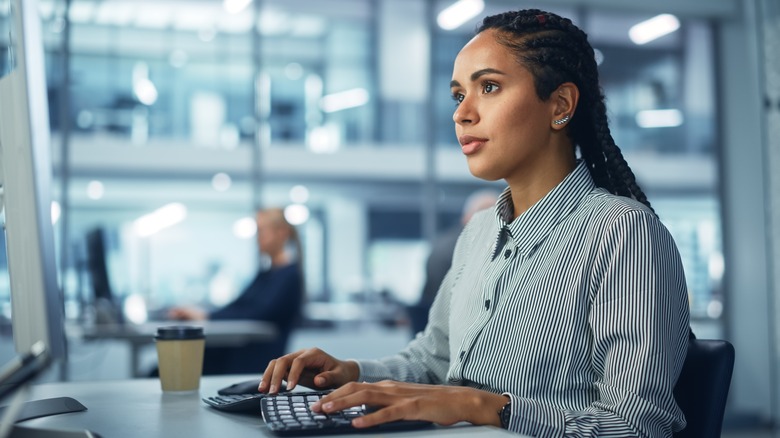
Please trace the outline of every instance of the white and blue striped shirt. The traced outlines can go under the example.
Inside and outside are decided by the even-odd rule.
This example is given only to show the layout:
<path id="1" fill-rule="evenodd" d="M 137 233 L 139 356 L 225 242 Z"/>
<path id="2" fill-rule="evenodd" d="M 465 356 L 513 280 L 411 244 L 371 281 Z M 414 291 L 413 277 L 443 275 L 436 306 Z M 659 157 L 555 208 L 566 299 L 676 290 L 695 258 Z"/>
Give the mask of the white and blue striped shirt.
<path id="1" fill-rule="evenodd" d="M 379 360 L 359 360 L 362 381 L 375 381 L 387 379 L 425 383 L 464 385 L 511 396 L 512 404 L 509 430 L 538 437 L 627 436 L 662 437 L 682 428 L 686 422 L 673 397 L 673 389 L 685 358 L 688 335 L 689 313 L 686 285 L 680 257 L 671 235 L 652 212 L 638 202 L 611 194 L 595 186 L 584 163 L 580 162 L 572 173 L 531 208 L 513 220 L 511 193 L 506 189 L 493 209 L 477 214 L 464 229 L 458 241 L 450 269 L 431 308 L 428 326 L 399 354 Z"/>

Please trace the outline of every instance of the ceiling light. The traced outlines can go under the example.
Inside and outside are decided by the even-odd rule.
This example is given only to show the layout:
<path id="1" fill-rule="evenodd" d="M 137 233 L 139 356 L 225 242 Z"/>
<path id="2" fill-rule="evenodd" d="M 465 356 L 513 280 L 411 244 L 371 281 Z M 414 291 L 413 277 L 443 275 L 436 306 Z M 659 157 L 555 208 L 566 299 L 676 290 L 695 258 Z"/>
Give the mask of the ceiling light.
<path id="1" fill-rule="evenodd" d="M 238 238 L 243 239 L 247 239 L 251 238 L 255 236 L 257 231 L 257 227 L 256 220 L 250 217 L 246 217 L 238 220 L 233 224 L 233 234 Z"/>
<path id="2" fill-rule="evenodd" d="M 629 37 L 636 45 L 642 45 L 675 31 L 680 28 L 680 23 L 676 16 L 669 14 L 661 14 L 632 26 L 629 31 Z"/>
<path id="3" fill-rule="evenodd" d="M 369 100 L 369 95 L 368 91 L 362 88 L 356 88 L 323 96 L 320 102 L 320 106 L 323 111 L 327 113 L 330 113 L 350 108 L 358 107 L 366 104 Z"/>
<path id="4" fill-rule="evenodd" d="M 137 235 L 141 237 L 147 237 L 155 234 L 164 229 L 172 226 L 184 220 L 187 215 L 187 207 L 180 203 L 170 203 L 150 213 L 139 218 L 134 221 L 134 229 Z"/>
<path id="5" fill-rule="evenodd" d="M 223 0 L 223 6 L 226 11 L 231 14 L 237 14 L 243 11 L 248 5 L 252 3 L 252 0 Z"/>
<path id="6" fill-rule="evenodd" d="M 682 125 L 683 121 L 683 115 L 681 111 L 677 109 L 665 109 L 661 110 L 647 110 L 639 111 L 636 115 L 636 121 L 639 126 L 643 128 L 650 128 L 673 127 Z"/>
<path id="7" fill-rule="evenodd" d="M 291 204 L 284 208 L 284 216 L 287 222 L 294 226 L 300 225 L 306 222 L 309 218 L 310 214 L 309 209 L 305 205 L 297 204 Z"/>
<path id="8" fill-rule="evenodd" d="M 87 195 L 90 199 L 94 200 L 98 200 L 102 198 L 104 194 L 104 186 L 102 182 L 95 180 L 88 182 L 87 189 Z"/>
<path id="9" fill-rule="evenodd" d="M 231 187 L 232 181 L 229 175 L 223 172 L 219 172 L 214 175 L 211 182 L 214 190 L 221 192 L 227 191 Z"/>
<path id="10" fill-rule="evenodd" d="M 481 13 L 484 9 L 484 0 L 459 0 L 440 12 L 437 17 L 437 22 L 440 27 L 445 30 L 452 30 L 457 28 L 469 20 Z"/>

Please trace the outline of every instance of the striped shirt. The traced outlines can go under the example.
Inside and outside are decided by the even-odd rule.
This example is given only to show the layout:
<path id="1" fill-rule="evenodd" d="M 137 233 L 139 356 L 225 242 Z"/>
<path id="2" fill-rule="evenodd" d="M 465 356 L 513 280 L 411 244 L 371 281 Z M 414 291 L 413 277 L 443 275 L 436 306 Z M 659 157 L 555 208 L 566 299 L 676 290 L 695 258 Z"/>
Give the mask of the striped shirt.
<path id="1" fill-rule="evenodd" d="M 378 360 L 359 360 L 362 381 L 396 380 L 423 383 L 463 385 L 507 395 L 512 399 L 509 430 L 538 437 L 629 436 L 666 437 L 685 426 L 684 416 L 673 399 L 673 389 L 685 358 L 688 335 L 689 313 L 686 284 L 680 257 L 670 233 L 650 210 L 641 204 L 596 187 L 584 163 L 580 162 L 572 173 L 533 206 L 514 220 L 511 193 L 507 187 L 494 208 L 475 215 L 458 239 L 451 267 L 431 308 L 428 326 L 399 354 Z"/>

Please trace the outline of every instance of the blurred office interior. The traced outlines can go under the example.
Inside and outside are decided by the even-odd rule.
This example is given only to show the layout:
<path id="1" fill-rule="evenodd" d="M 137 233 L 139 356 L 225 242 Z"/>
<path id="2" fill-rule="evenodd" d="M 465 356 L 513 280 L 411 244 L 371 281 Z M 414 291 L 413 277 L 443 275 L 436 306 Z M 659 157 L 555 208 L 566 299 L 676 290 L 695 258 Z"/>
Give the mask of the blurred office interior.
<path id="1" fill-rule="evenodd" d="M 776 326 L 778 287 L 778 174 L 780 142 L 780 7 L 775 0 L 660 0 L 651 3 L 614 0 L 462 0 L 477 9 L 477 15 L 458 24 L 441 15 L 455 0 L 41 0 L 40 11 L 44 31 L 55 181 L 53 212 L 61 283 L 69 325 L 91 324 L 103 316 L 95 301 L 94 257 L 102 257 L 108 278 L 102 289 L 124 308 L 123 318 L 142 322 L 145 310 L 176 304 L 223 305 L 240 292 L 259 266 L 252 211 L 263 206 L 283 206 L 304 239 L 307 300 L 306 317 L 289 348 L 320 345 L 342 355 L 389 354 L 411 337 L 404 307 L 415 303 L 423 286 L 425 258 L 432 238 L 458 222 L 464 200 L 473 191 L 504 186 L 475 179 L 469 173 L 454 134 L 449 86 L 452 61 L 483 15 L 535 6 L 569 17 L 588 33 L 597 55 L 614 137 L 680 249 L 687 275 L 694 330 L 703 338 L 726 338 L 736 345 L 737 359 L 727 414 L 728 429 L 768 428 L 780 418 L 779 359 Z M 72 338 L 67 379 L 113 378 L 123 345 L 86 341 Z M 0 256 L 0 317 L 11 316 L 5 253 Z M 8 48 L 8 0 L 0 0 L 0 54 Z M 645 42 L 634 26 L 652 19 L 665 31 Z M 3 355 L 12 351 L 7 332 L 1 340 Z M 87 236 L 102 236 L 97 250 Z"/>

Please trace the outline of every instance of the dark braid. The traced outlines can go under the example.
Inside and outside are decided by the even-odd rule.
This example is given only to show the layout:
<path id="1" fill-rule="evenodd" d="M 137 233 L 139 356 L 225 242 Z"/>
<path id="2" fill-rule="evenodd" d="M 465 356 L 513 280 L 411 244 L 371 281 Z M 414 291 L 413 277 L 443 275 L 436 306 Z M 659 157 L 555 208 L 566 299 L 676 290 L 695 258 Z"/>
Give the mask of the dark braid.
<path id="1" fill-rule="evenodd" d="M 569 123 L 568 133 L 583 158 L 596 185 L 614 194 L 633 198 L 652 209 L 646 196 L 637 183 L 636 178 L 613 139 L 608 124 L 603 92 L 598 81 L 598 73 L 594 51 L 587 39 L 587 35 L 569 20 L 555 14 L 535 9 L 528 9 L 485 17 L 477 32 L 489 29 L 496 29 L 498 42 L 512 50 L 520 63 L 530 70 L 534 77 L 536 93 L 540 99 L 545 100 L 564 82 L 573 82 L 581 92 L 578 106 Z"/>

